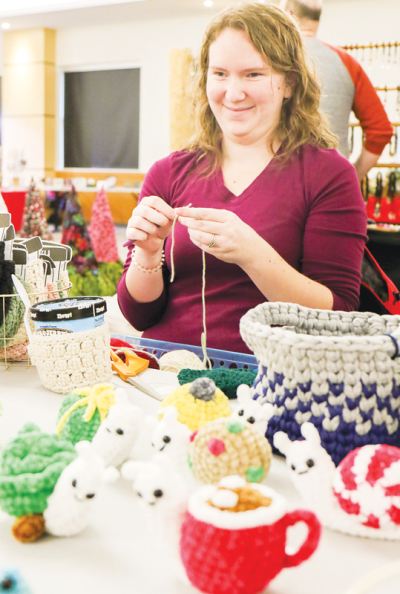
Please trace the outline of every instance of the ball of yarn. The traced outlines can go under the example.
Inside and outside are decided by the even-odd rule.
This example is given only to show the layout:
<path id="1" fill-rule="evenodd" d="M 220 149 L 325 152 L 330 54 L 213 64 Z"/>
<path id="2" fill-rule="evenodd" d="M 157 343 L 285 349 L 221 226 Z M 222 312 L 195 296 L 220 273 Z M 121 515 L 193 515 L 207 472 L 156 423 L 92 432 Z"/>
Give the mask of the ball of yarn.
<path id="1" fill-rule="evenodd" d="M 214 396 L 209 400 L 205 400 L 194 395 L 190 391 L 193 384 L 186 384 L 173 391 L 164 398 L 161 404 L 161 408 L 171 406 L 176 408 L 178 412 L 178 422 L 187 425 L 192 432 L 215 419 L 231 416 L 232 410 L 229 404 L 229 400 L 221 390 L 214 385 Z M 199 396 L 201 392 L 196 392 Z"/>
<path id="2" fill-rule="evenodd" d="M 216 483 L 224 477 L 235 475 L 241 476 L 249 482 L 261 482 L 268 472 L 270 466 L 272 452 L 268 441 L 251 425 L 235 418 L 218 419 L 200 428 L 192 437 L 192 442 L 189 449 L 189 463 L 196 478 L 205 483 Z"/>
<path id="3" fill-rule="evenodd" d="M 161 370 L 166 371 L 177 373 L 183 369 L 187 368 L 199 370 L 203 368 L 203 364 L 201 360 L 198 356 L 191 352 L 187 350 L 176 350 L 163 354 L 159 360 Z"/>

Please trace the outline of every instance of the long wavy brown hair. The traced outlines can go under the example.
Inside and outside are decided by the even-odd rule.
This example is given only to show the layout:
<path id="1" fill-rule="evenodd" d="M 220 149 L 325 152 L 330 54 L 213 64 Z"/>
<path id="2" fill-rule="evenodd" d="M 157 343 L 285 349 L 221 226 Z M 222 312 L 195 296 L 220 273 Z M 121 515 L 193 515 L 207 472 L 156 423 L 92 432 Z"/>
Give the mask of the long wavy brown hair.
<path id="1" fill-rule="evenodd" d="M 328 120 L 319 110 L 321 92 L 315 74 L 309 64 L 303 45 L 301 34 L 293 19 L 286 13 L 273 5 L 254 2 L 231 7 L 217 14 L 206 29 L 192 89 L 195 131 L 186 148 L 191 151 L 200 150 L 200 161 L 208 155 L 207 164 L 204 173 L 212 173 L 222 162 L 222 132 L 210 107 L 206 91 L 209 62 L 209 48 L 223 30 L 230 28 L 245 32 L 254 46 L 274 72 L 283 75 L 286 83 L 292 88 L 292 94 L 289 99 L 285 99 L 281 109 L 280 120 L 272 135 L 268 140 L 272 154 L 284 164 L 300 146 L 310 144 L 323 148 L 336 148 L 338 139 L 330 130 Z M 276 141 L 283 142 L 278 156 L 272 148 Z"/>

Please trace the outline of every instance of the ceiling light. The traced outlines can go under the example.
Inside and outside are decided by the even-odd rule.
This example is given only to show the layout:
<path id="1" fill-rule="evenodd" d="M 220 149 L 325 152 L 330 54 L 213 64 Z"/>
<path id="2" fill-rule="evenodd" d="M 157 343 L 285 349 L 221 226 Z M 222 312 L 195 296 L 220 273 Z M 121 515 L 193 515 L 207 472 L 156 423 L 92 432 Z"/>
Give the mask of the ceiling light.
<path id="1" fill-rule="evenodd" d="M 204 0 L 204 6 L 209 7 L 213 6 L 213 0 Z"/>
<path id="2" fill-rule="evenodd" d="M 3 22 L 1 26 L 3 30 L 4 28 L 5 30 L 10 28 L 10 24 L 5 22 L 4 24 Z"/>

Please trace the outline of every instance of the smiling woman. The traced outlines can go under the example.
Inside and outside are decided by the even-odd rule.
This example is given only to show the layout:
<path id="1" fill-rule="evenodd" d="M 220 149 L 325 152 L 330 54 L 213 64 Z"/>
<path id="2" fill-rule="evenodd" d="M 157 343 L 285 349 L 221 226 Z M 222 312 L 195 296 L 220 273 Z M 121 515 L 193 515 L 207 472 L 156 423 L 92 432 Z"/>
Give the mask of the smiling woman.
<path id="1" fill-rule="evenodd" d="M 210 347 L 245 352 L 246 348 L 239 335 L 239 320 L 247 310 L 264 301 L 285 301 L 319 309 L 352 310 L 358 306 L 361 263 L 366 236 L 366 214 L 354 168 L 334 150 L 337 138 L 330 133 L 326 119 L 319 111 L 320 88 L 307 64 L 299 31 L 290 17 L 274 6 L 255 3 L 227 9 L 215 17 L 207 29 L 203 43 L 195 83 L 195 134 L 186 150 L 174 153 L 153 165 L 144 181 L 139 205 L 133 212 L 127 228 L 130 249 L 118 290 L 119 303 L 126 318 L 147 337 L 190 344 L 199 344 L 202 327 L 201 284 L 202 251 L 207 253 L 207 281 L 206 290 L 208 343 Z M 178 223 L 175 227 L 175 282 L 170 284 L 172 223 L 178 215 Z"/>

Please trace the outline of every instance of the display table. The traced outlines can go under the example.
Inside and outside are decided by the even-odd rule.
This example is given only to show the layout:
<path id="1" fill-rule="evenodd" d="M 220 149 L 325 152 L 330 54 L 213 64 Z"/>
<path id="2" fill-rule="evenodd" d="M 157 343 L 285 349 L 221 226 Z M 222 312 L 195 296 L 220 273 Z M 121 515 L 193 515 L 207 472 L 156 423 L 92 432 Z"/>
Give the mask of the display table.
<path id="1" fill-rule="evenodd" d="M 96 503 L 91 525 L 78 536 L 71 538 L 46 537 L 32 544 L 23 544 L 14 540 L 11 534 L 12 519 L 7 516 L 0 522 L 0 566 L 18 566 L 35 594 L 193 594 L 198 591 L 175 579 L 147 529 L 140 511 L 140 507 L 129 482 L 120 479 L 117 483 L 105 486 Z M 345 594 L 353 583 L 368 572 L 400 558 L 400 542 L 375 541 L 356 538 L 324 530 L 320 546 L 312 558 L 299 567 L 285 570 L 271 583 L 267 594 Z M 56 415 L 63 396 L 51 392 L 42 387 L 35 368 L 12 367 L 8 372 L 0 367 L 0 399 L 5 407 L 0 421 L 0 443 L 15 434 L 25 421 L 36 422 L 44 431 L 55 432 Z M 266 483 L 288 498 L 291 508 L 301 507 L 301 502 L 290 481 L 286 465 L 282 459 L 275 457 Z M 133 403 L 142 407 L 146 414 L 155 414 L 160 404 L 128 385 L 127 389 Z M 371 591 L 371 594 L 398 594 L 400 590 L 400 576 Z M 141 451 L 149 452 L 146 433 L 141 438 Z"/>
<path id="2" fill-rule="evenodd" d="M 25 204 L 25 200 L 26 194 L 28 190 L 23 188 L 12 188 L 8 189 L 0 189 L 3 198 L 8 210 L 11 215 L 11 221 L 14 226 L 16 232 L 20 231 L 22 225 L 23 215 Z"/>

